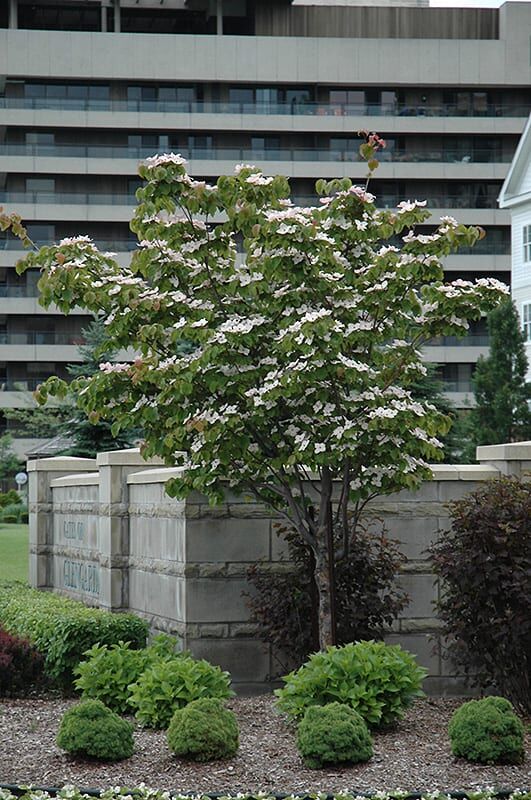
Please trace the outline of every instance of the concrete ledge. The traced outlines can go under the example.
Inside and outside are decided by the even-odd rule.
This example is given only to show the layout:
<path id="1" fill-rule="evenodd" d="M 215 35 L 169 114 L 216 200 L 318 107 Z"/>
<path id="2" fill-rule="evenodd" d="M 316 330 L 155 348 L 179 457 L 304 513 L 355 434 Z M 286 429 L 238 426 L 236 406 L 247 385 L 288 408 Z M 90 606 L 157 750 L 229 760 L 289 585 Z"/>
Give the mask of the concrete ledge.
<path id="1" fill-rule="evenodd" d="M 27 472 L 44 471 L 62 472 L 69 471 L 84 471 L 82 472 L 94 471 L 97 465 L 96 459 L 83 458 L 66 456 L 58 456 L 49 458 L 30 460 L 27 465 Z"/>
<path id="2" fill-rule="evenodd" d="M 454 481 L 458 480 L 465 481 L 480 481 L 500 476 L 500 471 L 494 466 L 488 464 L 468 465 L 435 464 L 429 466 L 432 469 L 434 481 Z"/>
<path id="3" fill-rule="evenodd" d="M 492 445 L 477 446 L 476 450 L 477 458 L 480 461 L 508 461 L 512 460 L 531 461 L 531 440 L 524 442 L 520 442 Z"/>
<path id="4" fill-rule="evenodd" d="M 132 473 L 127 476 L 127 484 L 166 483 L 170 478 L 182 476 L 186 468 L 184 467 L 167 467 L 160 469 L 153 469 Z"/>
<path id="5" fill-rule="evenodd" d="M 50 482 L 51 487 L 77 486 L 84 485 L 98 485 L 99 481 L 99 472 L 91 472 L 80 475 L 74 474 L 55 479 Z M 54 506 L 56 512 L 58 507 Z"/>
<path id="6" fill-rule="evenodd" d="M 147 467 L 152 464 L 156 466 L 164 464 L 163 460 L 157 457 L 149 460 L 144 459 L 140 454 L 140 448 L 133 448 L 135 449 L 119 450 L 99 453 L 97 457 L 97 466 L 143 466 Z"/>

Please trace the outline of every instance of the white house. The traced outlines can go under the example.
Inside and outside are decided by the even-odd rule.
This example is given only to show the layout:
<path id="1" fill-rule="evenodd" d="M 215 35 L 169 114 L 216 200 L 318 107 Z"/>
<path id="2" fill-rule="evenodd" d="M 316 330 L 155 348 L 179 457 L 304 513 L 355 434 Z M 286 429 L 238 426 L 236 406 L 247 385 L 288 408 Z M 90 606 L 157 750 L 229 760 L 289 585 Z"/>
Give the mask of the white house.
<path id="1" fill-rule="evenodd" d="M 519 312 L 526 341 L 526 353 L 530 366 L 527 376 L 528 381 L 531 381 L 531 116 L 530 116 L 523 133 L 498 199 L 500 209 L 509 209 L 511 216 L 512 259 L 511 272 L 512 297 Z"/>

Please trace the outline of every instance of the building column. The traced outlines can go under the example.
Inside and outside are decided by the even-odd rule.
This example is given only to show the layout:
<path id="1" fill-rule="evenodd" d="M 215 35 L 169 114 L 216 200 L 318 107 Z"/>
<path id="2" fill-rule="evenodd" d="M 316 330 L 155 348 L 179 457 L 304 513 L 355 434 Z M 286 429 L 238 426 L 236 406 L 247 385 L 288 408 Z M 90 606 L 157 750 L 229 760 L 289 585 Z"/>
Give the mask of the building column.
<path id="1" fill-rule="evenodd" d="M 74 474 L 93 472 L 96 470 L 96 460 L 92 459 L 69 457 L 54 457 L 28 461 L 27 469 L 29 480 L 28 501 L 29 513 L 29 584 L 35 588 L 54 587 L 53 572 L 54 528 L 54 520 L 52 490 L 52 480 Z"/>
<path id="2" fill-rule="evenodd" d="M 9 0 L 9 18 L 8 25 L 9 29 L 18 29 L 18 0 Z"/>
<path id="3" fill-rule="evenodd" d="M 217 35 L 223 35 L 223 0 L 216 0 L 216 31 Z"/>
<path id="4" fill-rule="evenodd" d="M 121 33 L 121 15 L 120 0 L 114 0 L 114 33 Z"/>
<path id="5" fill-rule="evenodd" d="M 108 28 L 108 7 L 107 9 L 108 4 L 107 0 L 100 0 L 100 9 L 101 21 L 100 28 L 101 32 L 107 32 Z"/>

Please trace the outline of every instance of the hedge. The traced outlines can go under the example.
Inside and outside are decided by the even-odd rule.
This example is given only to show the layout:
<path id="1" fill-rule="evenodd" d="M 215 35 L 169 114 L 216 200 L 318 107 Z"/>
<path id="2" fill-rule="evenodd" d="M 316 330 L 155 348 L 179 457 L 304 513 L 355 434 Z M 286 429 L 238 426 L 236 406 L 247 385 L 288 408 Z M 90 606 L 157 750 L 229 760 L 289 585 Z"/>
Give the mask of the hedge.
<path id="1" fill-rule="evenodd" d="M 132 614 L 116 614 L 90 607 L 71 599 L 47 592 L 31 589 L 20 583 L 0 584 L 0 625 L 10 633 L 28 639 L 45 658 L 44 669 L 46 676 L 54 682 L 66 686 L 72 685 L 74 668 L 81 660 L 84 652 L 97 643 L 109 645 L 128 640 L 133 648 L 143 648 L 146 643 L 148 628 L 147 622 Z"/>

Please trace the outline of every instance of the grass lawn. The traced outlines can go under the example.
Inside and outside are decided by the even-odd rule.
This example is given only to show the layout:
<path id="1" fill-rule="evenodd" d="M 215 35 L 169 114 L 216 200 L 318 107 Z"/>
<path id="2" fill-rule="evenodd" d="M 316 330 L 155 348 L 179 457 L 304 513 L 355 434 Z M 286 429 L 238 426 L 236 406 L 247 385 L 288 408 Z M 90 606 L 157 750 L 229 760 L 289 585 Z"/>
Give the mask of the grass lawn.
<path id="1" fill-rule="evenodd" d="M 8 524 L 0 523 L 0 580 L 17 580 L 28 581 L 28 524 Z"/>

